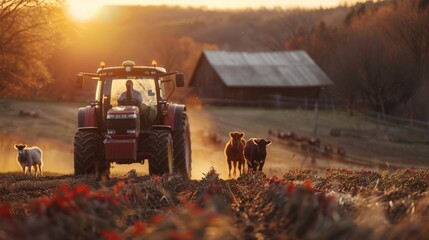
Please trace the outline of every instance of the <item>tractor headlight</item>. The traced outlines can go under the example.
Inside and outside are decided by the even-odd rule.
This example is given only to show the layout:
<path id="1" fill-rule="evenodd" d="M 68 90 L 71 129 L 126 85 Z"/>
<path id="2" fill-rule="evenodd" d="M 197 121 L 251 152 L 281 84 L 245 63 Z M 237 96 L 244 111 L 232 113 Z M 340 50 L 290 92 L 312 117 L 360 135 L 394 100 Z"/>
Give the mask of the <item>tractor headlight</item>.
<path id="1" fill-rule="evenodd" d="M 136 134 L 137 130 L 135 129 L 128 129 L 127 132 L 127 134 Z"/>
<path id="2" fill-rule="evenodd" d="M 116 130 L 111 129 L 107 129 L 107 133 L 110 135 L 112 135 L 116 134 Z"/>

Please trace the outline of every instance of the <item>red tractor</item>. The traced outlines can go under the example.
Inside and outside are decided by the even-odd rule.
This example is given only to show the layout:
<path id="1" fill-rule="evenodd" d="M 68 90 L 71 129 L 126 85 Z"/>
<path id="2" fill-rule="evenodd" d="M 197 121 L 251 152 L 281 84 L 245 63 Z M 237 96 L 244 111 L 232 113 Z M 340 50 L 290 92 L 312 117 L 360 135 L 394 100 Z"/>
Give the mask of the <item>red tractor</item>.
<path id="1" fill-rule="evenodd" d="M 143 163 L 148 160 L 150 174 L 161 175 L 165 173 L 178 173 L 191 177 L 191 149 L 190 128 L 185 105 L 170 103 L 168 99 L 174 91 L 175 86 L 184 87 L 184 74 L 177 72 L 168 72 L 154 63 L 150 66 L 135 66 L 134 61 L 124 61 L 121 67 L 106 67 L 102 63 L 96 73 L 79 73 L 77 77 L 77 85 L 82 88 L 85 77 L 98 81 L 94 100 L 88 107 L 78 108 L 78 129 L 74 139 L 74 175 L 95 174 L 100 177 L 108 177 L 112 163 L 120 164 Z M 172 78 L 175 77 L 175 85 Z"/>

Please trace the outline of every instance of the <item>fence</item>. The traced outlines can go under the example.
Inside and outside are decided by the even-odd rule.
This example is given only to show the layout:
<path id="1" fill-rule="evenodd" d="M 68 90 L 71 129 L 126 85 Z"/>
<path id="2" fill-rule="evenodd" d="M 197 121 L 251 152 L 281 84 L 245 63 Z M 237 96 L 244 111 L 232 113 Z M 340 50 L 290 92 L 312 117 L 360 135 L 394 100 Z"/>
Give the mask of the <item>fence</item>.
<path id="1" fill-rule="evenodd" d="M 366 110 L 368 111 L 358 111 L 357 113 L 362 116 L 368 119 L 368 120 L 375 121 L 378 123 L 388 125 L 398 126 L 400 127 L 407 128 L 415 130 L 429 131 L 429 122 L 427 122 L 419 120 L 404 118 L 383 114 L 378 112 L 370 111 Z"/>
<path id="2" fill-rule="evenodd" d="M 225 99 L 205 98 L 201 98 L 200 101 L 205 105 L 237 106 L 259 107 L 268 108 L 294 108 L 310 110 L 310 109 L 314 109 L 316 101 L 318 104 L 318 109 L 333 109 L 335 105 L 333 102 L 326 100 L 307 98 L 298 98 L 278 96 L 267 96 L 261 98 L 252 100 L 232 99 Z"/>
<path id="3" fill-rule="evenodd" d="M 278 109 L 288 108 L 310 110 L 315 109 L 315 105 L 317 102 L 317 108 L 321 110 L 331 110 L 335 112 L 338 109 L 346 109 L 347 104 L 343 102 L 334 102 L 329 99 L 296 98 L 279 96 L 268 96 L 253 100 L 225 99 L 221 99 L 203 98 L 199 100 L 205 105 L 235 106 L 270 108 L 280 108 Z M 371 121 L 374 121 L 382 125 L 387 125 L 406 128 L 414 130 L 429 132 L 429 122 L 406 118 L 402 118 L 377 112 L 366 110 L 359 110 L 362 108 L 356 108 L 353 112 Z"/>

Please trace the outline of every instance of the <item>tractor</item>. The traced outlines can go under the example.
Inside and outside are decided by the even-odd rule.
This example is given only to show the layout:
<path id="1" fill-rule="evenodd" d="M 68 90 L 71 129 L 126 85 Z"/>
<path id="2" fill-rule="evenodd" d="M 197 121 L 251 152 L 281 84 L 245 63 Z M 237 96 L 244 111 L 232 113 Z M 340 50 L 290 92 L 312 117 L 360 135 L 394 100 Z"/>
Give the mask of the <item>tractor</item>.
<path id="1" fill-rule="evenodd" d="M 164 68 L 157 66 L 156 62 L 152 62 L 152 66 L 136 66 L 133 60 L 123 61 L 122 66 L 106 67 L 103 62 L 95 73 L 78 73 L 76 83 L 78 88 L 83 88 L 85 79 L 97 81 L 95 100 L 91 102 L 89 106 L 78 108 L 78 129 L 74 138 L 74 175 L 83 175 L 94 174 L 100 178 L 109 176 L 112 163 L 121 164 L 148 163 L 149 174 L 161 175 L 165 173 L 181 174 L 187 177 L 191 178 L 191 149 L 190 128 L 185 105 L 172 103 L 168 101 L 175 88 L 184 86 L 184 74 L 179 72 L 167 72 Z"/>

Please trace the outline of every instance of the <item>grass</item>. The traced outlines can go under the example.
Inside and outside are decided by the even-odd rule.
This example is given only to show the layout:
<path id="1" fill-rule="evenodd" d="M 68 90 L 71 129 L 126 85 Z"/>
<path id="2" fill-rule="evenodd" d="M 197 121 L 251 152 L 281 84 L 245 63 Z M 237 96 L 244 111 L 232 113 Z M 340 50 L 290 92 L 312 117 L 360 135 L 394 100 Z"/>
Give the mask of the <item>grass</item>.
<path id="1" fill-rule="evenodd" d="M 224 158 L 223 149 L 229 138 L 227 134 L 231 131 L 242 131 L 246 133 L 245 138 L 256 137 L 268 138 L 268 130 L 294 131 L 303 136 L 315 136 L 321 139 L 322 145 L 328 143 L 335 147 L 343 147 L 346 151 L 348 157 L 356 161 L 374 163 L 380 165 L 403 165 L 421 167 L 426 167 L 429 154 L 428 144 L 413 144 L 402 142 L 389 142 L 389 134 L 399 133 L 405 136 L 417 136 L 413 131 L 392 127 L 382 127 L 362 117 L 350 115 L 342 112 L 320 111 L 318 118 L 318 129 L 317 134 L 313 133 L 315 121 L 314 112 L 307 110 L 284 110 L 253 108 L 219 107 L 206 107 L 204 108 L 187 108 L 191 126 L 194 177 L 202 177 L 202 173 L 212 166 L 219 170 L 223 177 L 227 176 L 226 162 Z M 87 105 L 83 103 L 0 99 L 0 149 L 5 167 L 0 172 L 16 171 L 20 170 L 16 160 L 16 150 L 12 148 L 15 143 L 24 143 L 41 147 L 44 152 L 45 171 L 64 173 L 73 173 L 73 137 L 76 131 L 77 123 L 77 108 Z M 273 143 L 268 149 L 268 163 L 265 168 L 269 175 L 280 174 L 286 170 L 310 166 L 310 161 L 297 149 L 290 146 L 271 136 Z M 363 133 L 358 136 L 351 136 L 332 137 L 329 132 L 334 128 L 354 130 Z M 325 159 L 317 162 L 318 166 L 325 167 L 354 167 L 346 162 Z M 221 144 L 207 144 L 203 136 L 203 131 L 213 131 L 221 137 Z M 41 114 L 38 118 L 19 116 L 20 109 L 39 109 Z M 146 172 L 147 166 L 125 166 L 116 166 L 115 171 L 127 172 L 133 168 L 141 169 Z M 354 168 L 362 168 L 360 164 Z"/>
<path id="2" fill-rule="evenodd" d="M 314 133 L 315 123 L 315 116 L 313 111 L 305 110 L 285 110 L 250 108 L 216 107 L 211 107 L 202 109 L 191 109 L 191 125 L 194 126 L 192 120 L 197 119 L 197 129 L 205 128 L 205 126 L 220 134 L 225 142 L 228 140 L 228 131 L 244 131 L 246 134 L 246 138 L 253 137 L 267 137 L 269 128 L 277 133 L 277 130 L 286 131 L 294 131 L 301 135 L 312 137 L 318 137 L 322 140 L 322 145 L 328 143 L 336 147 L 342 147 L 346 150 L 347 156 L 355 160 L 380 164 L 391 164 L 423 167 L 427 166 L 429 151 L 428 144 L 397 142 L 393 142 L 389 140 L 389 135 L 400 133 L 403 135 L 415 135 L 415 132 L 402 128 L 381 126 L 374 122 L 357 115 L 352 116 L 347 113 L 343 112 L 320 111 L 318 118 L 318 128 L 317 133 Z M 357 135 L 351 135 L 336 137 L 330 135 L 330 131 L 335 128 L 346 129 L 361 133 Z M 288 148 L 285 144 L 282 144 L 274 139 L 276 143 L 272 145 L 276 150 Z"/>

